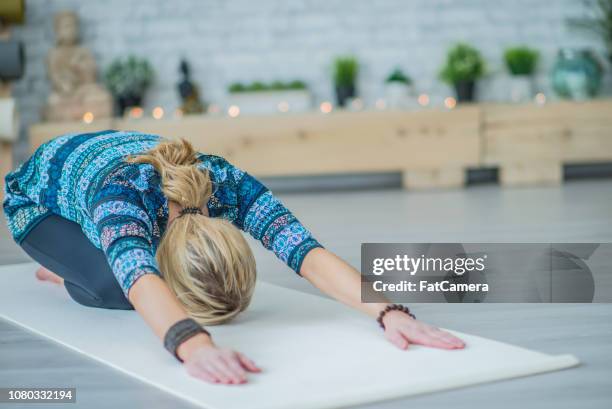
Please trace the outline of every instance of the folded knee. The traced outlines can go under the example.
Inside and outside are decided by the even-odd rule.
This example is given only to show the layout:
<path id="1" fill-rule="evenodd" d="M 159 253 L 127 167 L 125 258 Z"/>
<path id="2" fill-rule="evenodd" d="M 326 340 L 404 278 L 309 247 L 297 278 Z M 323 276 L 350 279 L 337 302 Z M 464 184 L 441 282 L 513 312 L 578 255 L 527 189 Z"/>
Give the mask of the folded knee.
<path id="1" fill-rule="evenodd" d="M 95 308 L 116 309 L 130 310 L 134 308 L 125 297 L 119 286 L 110 286 L 100 282 L 100 285 L 96 285 L 90 286 L 86 289 L 69 282 L 65 282 L 65 286 L 70 296 L 77 302 L 82 305 Z"/>

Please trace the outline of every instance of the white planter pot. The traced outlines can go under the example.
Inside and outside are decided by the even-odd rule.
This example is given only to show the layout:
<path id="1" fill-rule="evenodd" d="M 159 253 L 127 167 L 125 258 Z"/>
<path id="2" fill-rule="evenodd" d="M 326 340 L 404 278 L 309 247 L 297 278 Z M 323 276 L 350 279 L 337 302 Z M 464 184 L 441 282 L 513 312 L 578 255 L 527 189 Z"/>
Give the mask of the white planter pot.
<path id="1" fill-rule="evenodd" d="M 17 138 L 19 127 L 19 123 L 15 99 L 11 98 L 0 98 L 0 141 L 14 142 Z"/>
<path id="2" fill-rule="evenodd" d="M 309 91 L 303 90 L 289 90 L 285 91 L 267 91 L 247 92 L 231 93 L 228 97 L 228 106 L 234 105 L 239 107 L 240 114 L 268 114 L 290 112 L 304 112 L 312 110 L 312 97 Z"/>
<path id="3" fill-rule="evenodd" d="M 395 109 L 402 108 L 406 108 L 410 106 L 410 100 L 412 91 L 412 87 L 404 83 L 398 82 L 391 82 L 385 84 L 385 97 L 386 103 L 388 108 Z"/>
<path id="4" fill-rule="evenodd" d="M 518 103 L 528 102 L 532 100 L 534 92 L 533 80 L 531 76 L 521 75 L 523 76 L 511 76 L 509 81 L 510 89 L 510 101 Z"/>

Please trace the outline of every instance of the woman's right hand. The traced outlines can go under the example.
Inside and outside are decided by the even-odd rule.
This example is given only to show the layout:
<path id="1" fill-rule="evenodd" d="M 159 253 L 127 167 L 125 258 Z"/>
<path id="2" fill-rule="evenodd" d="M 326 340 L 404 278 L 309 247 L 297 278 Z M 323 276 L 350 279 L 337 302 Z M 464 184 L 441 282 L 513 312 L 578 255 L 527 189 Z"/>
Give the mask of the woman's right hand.
<path id="1" fill-rule="evenodd" d="M 246 383 L 248 372 L 256 373 L 261 371 L 252 361 L 240 353 L 224 348 L 217 347 L 208 335 L 201 333 L 190 338 L 179 345 L 176 352 L 183 362 L 188 373 L 197 378 L 211 383 L 234 384 Z M 145 274 L 134 283 L 129 292 L 128 299 L 162 341 L 169 328 L 175 323 L 188 317 L 183 306 L 161 277 L 155 274 Z"/>
<path id="2" fill-rule="evenodd" d="M 194 377 L 210 383 L 233 384 L 242 384 L 247 382 L 247 372 L 258 373 L 262 371 L 254 362 L 242 354 L 227 348 L 221 348 L 216 346 L 209 337 L 203 335 L 199 335 L 188 340 L 179 347 L 178 353 L 184 361 L 184 365 L 188 373 Z"/>

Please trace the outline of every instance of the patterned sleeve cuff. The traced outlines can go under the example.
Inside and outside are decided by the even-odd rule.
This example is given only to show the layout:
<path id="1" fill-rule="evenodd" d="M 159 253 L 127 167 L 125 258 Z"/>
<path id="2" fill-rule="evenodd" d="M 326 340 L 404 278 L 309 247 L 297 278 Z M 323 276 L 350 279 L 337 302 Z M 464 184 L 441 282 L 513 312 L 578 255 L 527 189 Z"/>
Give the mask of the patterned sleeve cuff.
<path id="1" fill-rule="evenodd" d="M 316 248 L 324 248 L 317 240 L 311 237 L 301 243 L 294 249 L 289 258 L 288 263 L 291 269 L 301 276 L 300 272 L 302 263 L 308 252 Z"/>
<path id="2" fill-rule="evenodd" d="M 147 274 L 154 274 L 161 277 L 161 273 L 157 269 L 153 267 L 144 267 L 134 271 L 133 273 L 129 275 L 123 283 L 120 283 L 125 296 L 129 299 L 129 292 L 138 279 L 142 277 Z"/>

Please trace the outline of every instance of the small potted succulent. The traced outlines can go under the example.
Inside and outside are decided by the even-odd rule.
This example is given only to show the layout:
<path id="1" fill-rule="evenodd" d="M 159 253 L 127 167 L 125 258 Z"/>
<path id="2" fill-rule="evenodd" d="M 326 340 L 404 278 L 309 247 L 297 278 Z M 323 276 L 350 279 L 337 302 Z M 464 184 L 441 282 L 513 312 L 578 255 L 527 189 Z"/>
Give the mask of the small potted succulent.
<path id="1" fill-rule="evenodd" d="M 280 112 L 302 112 L 309 111 L 312 107 L 312 98 L 305 82 L 300 80 L 296 80 L 285 82 L 279 80 L 268 83 L 257 81 L 246 83 L 236 82 L 229 85 L 228 88 L 229 95 L 228 100 L 228 105 L 234 105 L 239 107 L 241 113 L 254 114 L 268 114 Z"/>
<path id="2" fill-rule="evenodd" d="M 399 108 L 406 107 L 408 103 L 408 99 L 411 92 L 412 79 L 399 68 L 397 68 L 389 74 L 385 81 L 385 92 L 387 104 L 390 108 Z"/>
<path id="3" fill-rule="evenodd" d="M 337 103 L 340 107 L 344 107 L 349 99 L 354 98 L 357 94 L 357 89 L 356 85 L 359 68 L 358 62 L 356 58 L 352 56 L 342 56 L 335 59 L 334 64 L 333 79 L 335 88 Z"/>
<path id="4" fill-rule="evenodd" d="M 473 47 L 464 43 L 458 43 L 448 51 L 446 61 L 444 66 L 440 73 L 440 78 L 455 88 L 457 98 L 458 102 L 470 102 L 475 100 L 475 95 L 476 81 L 484 75 L 485 69 L 485 63 L 479 51 Z"/>
<path id="5" fill-rule="evenodd" d="M 533 74 L 536 68 L 539 56 L 539 52 L 524 46 L 518 46 L 506 49 L 504 53 L 504 60 L 507 68 L 511 76 L 511 82 L 510 86 L 511 92 L 511 99 L 515 102 L 525 102 L 530 100 L 533 95 Z"/>
<path id="6" fill-rule="evenodd" d="M 142 105 L 144 96 L 154 77 L 154 72 L 149 62 L 145 59 L 129 55 L 126 59 L 115 59 L 106 69 L 104 75 L 105 82 L 115 99 L 119 115 L 122 116 L 127 108 Z"/>

